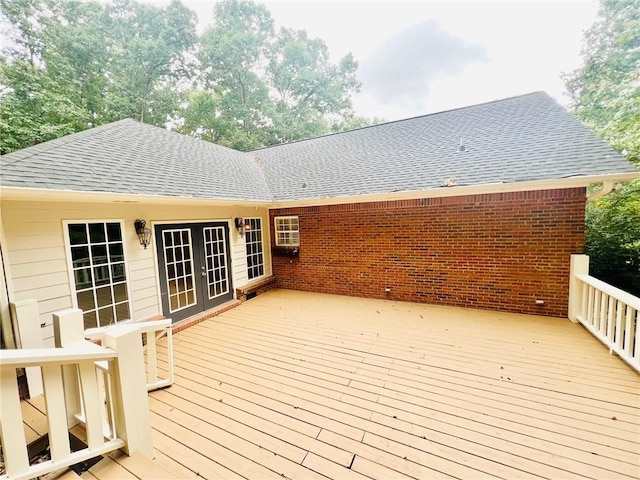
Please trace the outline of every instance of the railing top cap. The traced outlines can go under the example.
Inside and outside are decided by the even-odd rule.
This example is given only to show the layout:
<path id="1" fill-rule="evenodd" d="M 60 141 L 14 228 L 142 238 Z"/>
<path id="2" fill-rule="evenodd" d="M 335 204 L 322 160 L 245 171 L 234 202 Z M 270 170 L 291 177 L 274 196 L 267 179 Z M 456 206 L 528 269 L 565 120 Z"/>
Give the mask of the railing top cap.
<path id="1" fill-rule="evenodd" d="M 110 360 L 117 357 L 117 353 L 110 349 L 96 345 L 90 342 L 81 342 L 62 348 L 46 348 L 26 349 L 4 350 L 0 350 L 0 366 L 4 367 L 21 368 L 32 366 L 40 366 L 46 364 L 70 364 L 88 361 Z"/>

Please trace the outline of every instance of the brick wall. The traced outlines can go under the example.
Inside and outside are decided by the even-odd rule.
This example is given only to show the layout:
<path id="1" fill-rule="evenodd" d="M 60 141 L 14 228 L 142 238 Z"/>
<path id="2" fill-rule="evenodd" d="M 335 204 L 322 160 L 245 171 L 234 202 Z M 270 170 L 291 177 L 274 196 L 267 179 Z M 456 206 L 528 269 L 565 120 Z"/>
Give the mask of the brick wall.
<path id="1" fill-rule="evenodd" d="M 397 201 L 278 209 L 271 210 L 271 245 L 275 245 L 273 234 L 273 217 L 283 215 L 298 215 L 300 226 L 300 252 L 298 258 L 273 256 L 273 270 L 280 288 L 359 296 L 566 317 L 570 254 L 583 252 L 585 189 L 567 189 Z M 544 300 L 544 306 L 536 306 L 536 299 Z M 391 287 L 391 293 L 384 293 L 387 286 Z"/>

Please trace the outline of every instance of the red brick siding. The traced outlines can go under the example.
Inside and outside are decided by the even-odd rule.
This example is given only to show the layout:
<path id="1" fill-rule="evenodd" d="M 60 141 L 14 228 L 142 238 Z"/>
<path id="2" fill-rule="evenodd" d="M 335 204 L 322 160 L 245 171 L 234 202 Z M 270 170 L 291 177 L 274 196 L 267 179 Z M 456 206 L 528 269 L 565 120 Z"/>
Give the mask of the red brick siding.
<path id="1" fill-rule="evenodd" d="M 273 257 L 273 267 L 278 286 L 284 288 L 348 295 L 558 316 L 566 316 L 570 254 L 583 252 L 585 189 L 567 189 L 353 204 L 277 209 L 271 211 L 271 244 L 275 245 L 272 220 L 275 216 L 298 215 L 300 225 L 300 258 Z M 544 300 L 544 306 L 535 305 L 537 299 Z M 386 285 L 392 288 L 391 293 L 385 293 Z"/>

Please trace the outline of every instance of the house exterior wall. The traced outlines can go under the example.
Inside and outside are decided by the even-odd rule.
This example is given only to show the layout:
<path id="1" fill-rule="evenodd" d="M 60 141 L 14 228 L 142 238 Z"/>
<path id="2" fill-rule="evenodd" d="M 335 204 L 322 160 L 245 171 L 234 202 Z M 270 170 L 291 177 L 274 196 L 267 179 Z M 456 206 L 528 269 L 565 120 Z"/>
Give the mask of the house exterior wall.
<path id="1" fill-rule="evenodd" d="M 270 211 L 273 246 L 274 216 L 299 216 L 300 234 L 299 258 L 273 255 L 273 269 L 279 287 L 328 293 L 430 303 L 564 317 L 567 311 L 570 254 L 583 252 L 585 188 L 565 189 L 339 205 L 276 209 Z M 544 306 L 536 305 L 536 300 L 544 300 Z M 391 287 L 391 293 L 385 293 L 385 287 Z"/>
<path id="2" fill-rule="evenodd" d="M 265 241 L 263 245 L 265 256 L 265 276 L 271 275 L 268 214 L 266 208 L 157 205 L 116 203 L 77 203 L 22 201 L 2 201 L 2 218 L 4 234 L 3 254 L 10 287 L 9 295 L 12 302 L 31 298 L 37 301 L 42 329 L 42 335 L 46 346 L 53 346 L 52 312 L 74 306 L 72 293 L 73 289 L 68 269 L 67 248 L 65 242 L 64 221 L 122 220 L 124 227 L 123 234 L 133 317 L 135 321 L 148 319 L 163 314 L 160 304 L 154 237 L 151 244 L 146 250 L 140 245 L 133 226 L 134 219 L 141 218 L 147 220 L 147 226 L 153 229 L 154 222 L 193 222 L 215 220 L 229 222 L 231 258 L 232 262 L 231 269 L 234 288 L 247 283 L 245 240 L 237 232 L 233 224 L 233 217 L 240 216 L 261 218 Z"/>

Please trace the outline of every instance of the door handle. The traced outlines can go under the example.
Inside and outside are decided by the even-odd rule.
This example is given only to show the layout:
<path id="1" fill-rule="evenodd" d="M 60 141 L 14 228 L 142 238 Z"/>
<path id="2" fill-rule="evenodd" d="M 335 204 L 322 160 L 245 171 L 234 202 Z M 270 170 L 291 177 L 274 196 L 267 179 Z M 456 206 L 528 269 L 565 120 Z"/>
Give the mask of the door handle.
<path id="1" fill-rule="evenodd" d="M 207 275 L 205 266 L 201 266 L 201 275 L 202 277 L 206 277 Z"/>

